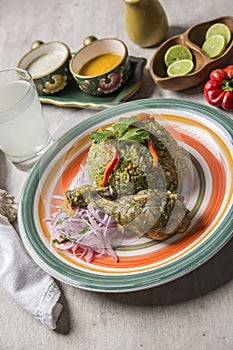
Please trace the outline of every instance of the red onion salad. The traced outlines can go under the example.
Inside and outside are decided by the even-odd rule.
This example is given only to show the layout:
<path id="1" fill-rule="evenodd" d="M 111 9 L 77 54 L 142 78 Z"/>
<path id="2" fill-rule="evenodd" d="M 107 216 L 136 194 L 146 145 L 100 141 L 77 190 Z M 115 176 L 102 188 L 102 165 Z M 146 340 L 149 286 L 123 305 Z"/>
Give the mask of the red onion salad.
<path id="1" fill-rule="evenodd" d="M 118 257 L 114 249 L 122 243 L 123 236 L 117 227 L 117 223 L 107 214 L 101 209 L 95 209 L 91 204 L 84 208 L 77 207 L 72 215 L 70 215 L 60 206 L 56 207 L 57 209 L 50 217 L 43 220 L 51 224 L 51 245 L 54 245 L 58 249 L 72 252 L 76 257 L 83 258 L 88 262 L 92 262 L 96 258 L 101 257 L 106 254 L 112 257 L 112 258 L 116 263 L 118 261 Z M 87 171 L 85 166 L 82 166 L 78 175 L 75 187 L 88 183 Z M 57 196 L 53 196 L 57 199 L 61 198 L 63 203 L 64 198 Z"/>

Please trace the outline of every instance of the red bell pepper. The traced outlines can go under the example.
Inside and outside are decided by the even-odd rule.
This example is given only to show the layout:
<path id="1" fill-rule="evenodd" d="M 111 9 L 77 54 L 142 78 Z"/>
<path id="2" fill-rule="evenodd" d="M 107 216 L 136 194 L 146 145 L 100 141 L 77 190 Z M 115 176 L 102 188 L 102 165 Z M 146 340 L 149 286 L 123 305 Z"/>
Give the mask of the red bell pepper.
<path id="1" fill-rule="evenodd" d="M 204 87 L 204 93 L 205 97 L 209 104 L 216 106 L 222 106 L 223 109 L 228 110 L 233 110 L 233 64 L 227 67 L 222 69 L 216 69 L 210 73 L 210 79 L 206 83 Z"/>

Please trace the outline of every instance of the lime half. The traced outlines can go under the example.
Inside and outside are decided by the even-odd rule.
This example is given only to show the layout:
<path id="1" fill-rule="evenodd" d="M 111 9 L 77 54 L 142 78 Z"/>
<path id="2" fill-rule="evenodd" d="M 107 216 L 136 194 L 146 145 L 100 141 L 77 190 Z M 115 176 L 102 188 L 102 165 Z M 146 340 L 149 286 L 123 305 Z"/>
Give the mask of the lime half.
<path id="1" fill-rule="evenodd" d="M 203 44 L 202 48 L 206 53 L 209 58 L 214 58 L 218 57 L 225 51 L 226 47 L 226 43 L 224 37 L 221 35 L 214 35 L 207 39 Z"/>
<path id="2" fill-rule="evenodd" d="M 188 59 L 182 59 L 172 63 L 167 69 L 167 75 L 170 77 L 181 76 L 185 75 L 189 73 L 193 70 L 194 66 L 194 64 L 192 60 Z"/>
<path id="3" fill-rule="evenodd" d="M 207 31 L 206 34 L 206 39 L 208 39 L 213 36 L 218 35 L 222 35 L 225 39 L 226 46 L 227 45 L 228 45 L 231 39 L 231 32 L 228 26 L 222 23 L 216 23 L 212 25 L 211 25 Z"/>
<path id="4" fill-rule="evenodd" d="M 193 60 L 192 59 L 192 54 L 190 50 L 186 47 L 182 45 L 178 44 L 170 47 L 166 52 L 164 58 L 165 63 L 168 68 L 173 62 L 183 59 Z"/>

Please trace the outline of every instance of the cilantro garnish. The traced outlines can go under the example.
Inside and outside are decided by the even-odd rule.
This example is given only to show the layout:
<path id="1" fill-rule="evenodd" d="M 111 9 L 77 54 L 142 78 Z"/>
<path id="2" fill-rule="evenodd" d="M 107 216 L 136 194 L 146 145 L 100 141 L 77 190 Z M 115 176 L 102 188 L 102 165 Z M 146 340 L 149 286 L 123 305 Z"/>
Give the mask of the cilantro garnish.
<path id="1" fill-rule="evenodd" d="M 145 130 L 142 128 L 138 128 L 137 126 L 133 125 L 137 120 L 138 119 L 134 116 L 133 116 L 129 118 L 120 118 L 118 122 L 110 127 L 110 128 L 91 133 L 91 138 L 94 142 L 95 143 L 99 143 L 103 140 L 109 139 L 124 140 L 139 142 L 139 143 L 142 142 L 149 137 L 149 133 Z"/>

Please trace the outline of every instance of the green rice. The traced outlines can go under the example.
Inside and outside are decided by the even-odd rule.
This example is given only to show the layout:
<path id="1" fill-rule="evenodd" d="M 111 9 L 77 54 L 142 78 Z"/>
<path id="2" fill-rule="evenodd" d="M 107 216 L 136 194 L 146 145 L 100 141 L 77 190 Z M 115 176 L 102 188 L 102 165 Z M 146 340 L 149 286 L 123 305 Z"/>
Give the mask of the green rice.
<path id="1" fill-rule="evenodd" d="M 111 189 L 113 197 L 117 197 L 136 193 L 141 190 L 150 188 L 165 191 L 177 191 L 185 173 L 186 167 L 185 155 L 184 151 L 166 129 L 156 122 L 146 121 L 135 122 L 134 125 L 147 130 L 158 154 L 159 158 L 158 166 L 155 168 L 153 165 L 153 158 L 147 147 L 147 141 L 141 143 L 132 141 L 109 139 L 104 139 L 97 143 L 93 143 L 88 154 L 88 171 L 90 179 L 97 189 L 102 180 L 106 168 L 113 156 L 112 149 L 116 147 L 118 155 L 118 161 L 107 181 L 105 187 Z"/>

